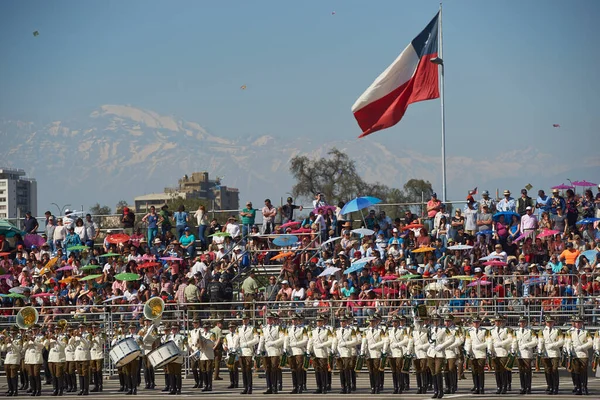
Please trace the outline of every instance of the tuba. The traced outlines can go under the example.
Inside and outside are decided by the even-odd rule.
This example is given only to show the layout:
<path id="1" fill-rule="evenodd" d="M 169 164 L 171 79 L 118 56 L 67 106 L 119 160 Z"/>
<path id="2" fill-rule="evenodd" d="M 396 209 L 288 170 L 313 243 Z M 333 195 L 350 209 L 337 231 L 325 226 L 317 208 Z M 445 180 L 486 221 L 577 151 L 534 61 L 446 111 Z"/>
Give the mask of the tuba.
<path id="1" fill-rule="evenodd" d="M 165 304 L 161 297 L 153 297 L 147 301 L 144 305 L 143 313 L 145 318 L 149 320 L 156 320 L 161 317 L 163 313 L 165 308 Z"/>
<path id="2" fill-rule="evenodd" d="M 61 333 L 64 332 L 65 328 L 66 328 L 68 323 L 66 319 L 60 319 L 59 321 L 58 319 L 57 326 L 59 330 L 60 328 Z"/>
<path id="3" fill-rule="evenodd" d="M 25 330 L 29 329 L 38 322 L 39 316 L 38 311 L 33 307 L 28 306 L 20 309 L 16 317 L 16 325 L 21 329 Z"/>

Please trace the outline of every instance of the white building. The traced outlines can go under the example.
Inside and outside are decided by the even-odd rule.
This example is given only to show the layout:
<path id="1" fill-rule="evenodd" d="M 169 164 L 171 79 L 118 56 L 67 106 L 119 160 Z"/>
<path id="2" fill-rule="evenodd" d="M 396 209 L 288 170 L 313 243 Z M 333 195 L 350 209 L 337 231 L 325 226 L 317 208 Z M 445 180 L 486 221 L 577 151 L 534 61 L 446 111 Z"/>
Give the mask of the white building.
<path id="1" fill-rule="evenodd" d="M 25 178 L 26 172 L 22 169 L 0 168 L 0 218 L 24 218 L 26 211 L 31 211 L 34 217 L 37 213 L 37 183 L 35 179 Z"/>

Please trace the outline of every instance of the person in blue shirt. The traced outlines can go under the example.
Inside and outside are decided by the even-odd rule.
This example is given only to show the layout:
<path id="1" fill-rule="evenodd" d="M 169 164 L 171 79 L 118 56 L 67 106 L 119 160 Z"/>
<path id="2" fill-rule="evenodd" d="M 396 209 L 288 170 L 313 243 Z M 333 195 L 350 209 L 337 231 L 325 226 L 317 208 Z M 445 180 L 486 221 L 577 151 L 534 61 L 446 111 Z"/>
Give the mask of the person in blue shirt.
<path id="1" fill-rule="evenodd" d="M 552 198 L 549 196 L 545 194 L 544 190 L 539 190 L 538 192 L 538 196 L 536 200 L 536 204 L 535 206 L 537 211 L 536 213 L 538 217 L 541 217 L 541 215 L 544 211 L 549 213 L 551 212 L 552 204 Z"/>
<path id="2" fill-rule="evenodd" d="M 185 209 L 184 205 L 180 205 L 177 212 L 173 213 L 173 220 L 176 226 L 177 238 L 180 239 L 184 234 L 185 229 L 187 226 L 189 220 L 189 216 Z"/>
<path id="3" fill-rule="evenodd" d="M 142 222 L 146 222 L 148 224 L 147 229 L 147 239 L 149 244 L 153 242 L 154 238 L 158 235 L 158 225 L 163 222 L 162 217 L 158 214 L 157 214 L 154 206 L 150 206 L 150 212 L 142 218 Z"/>

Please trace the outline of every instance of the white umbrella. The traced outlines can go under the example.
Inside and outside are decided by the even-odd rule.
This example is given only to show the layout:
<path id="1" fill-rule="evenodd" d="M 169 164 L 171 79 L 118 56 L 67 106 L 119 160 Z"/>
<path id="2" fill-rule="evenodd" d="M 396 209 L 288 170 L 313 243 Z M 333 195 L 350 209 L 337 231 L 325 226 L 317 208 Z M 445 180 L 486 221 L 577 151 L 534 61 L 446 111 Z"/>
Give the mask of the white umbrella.
<path id="1" fill-rule="evenodd" d="M 435 282 L 428 284 L 424 289 L 424 290 L 429 291 L 438 291 L 443 290 L 446 288 L 444 284 L 441 282 Z"/>
<path id="2" fill-rule="evenodd" d="M 469 250 L 473 248 L 473 246 L 469 245 L 459 244 L 452 246 L 446 248 L 449 250 Z"/>
<path id="3" fill-rule="evenodd" d="M 321 246 L 324 246 L 335 241 L 339 239 L 341 239 L 341 237 L 334 237 L 332 238 L 331 238 L 321 244 Z"/>
<path id="4" fill-rule="evenodd" d="M 335 267 L 327 267 L 322 273 L 317 276 L 319 277 L 324 276 L 328 276 L 333 275 L 342 269 Z"/>
<path id="5" fill-rule="evenodd" d="M 368 236 L 373 235 L 375 232 L 372 230 L 364 228 L 358 228 L 360 229 L 355 229 L 350 232 L 361 235 Z"/>
<path id="6" fill-rule="evenodd" d="M 125 298 L 124 294 L 119 296 L 113 296 L 103 301 L 103 303 L 111 302 L 111 301 L 123 298 Z"/>
<path id="7" fill-rule="evenodd" d="M 22 287 L 18 286 L 20 287 L 14 287 L 10 289 L 9 290 L 10 293 L 24 294 L 25 291 L 28 290 L 31 292 L 31 288 L 29 287 Z"/>
<path id="8" fill-rule="evenodd" d="M 478 260 L 484 261 L 488 261 L 494 259 L 502 259 L 504 258 L 500 255 L 497 255 L 491 254 L 489 255 L 481 258 Z"/>

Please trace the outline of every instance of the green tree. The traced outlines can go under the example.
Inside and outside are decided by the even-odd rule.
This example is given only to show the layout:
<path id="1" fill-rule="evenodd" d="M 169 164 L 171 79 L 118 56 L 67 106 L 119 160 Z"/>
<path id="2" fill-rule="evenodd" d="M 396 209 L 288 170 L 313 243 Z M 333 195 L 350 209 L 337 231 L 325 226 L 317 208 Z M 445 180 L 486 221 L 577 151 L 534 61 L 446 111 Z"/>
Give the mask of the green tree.
<path id="1" fill-rule="evenodd" d="M 405 183 L 404 188 L 405 197 L 407 202 L 414 203 L 419 203 L 424 198 L 425 201 L 428 201 L 433 191 L 431 183 L 429 181 L 425 181 L 421 179 L 411 179 Z"/>
<path id="2" fill-rule="evenodd" d="M 198 207 L 203 204 L 208 212 L 211 208 L 209 200 L 201 199 L 184 199 L 180 197 L 175 197 L 168 202 L 168 206 L 171 213 L 177 211 L 180 206 L 183 205 L 186 212 L 190 215 L 190 219 L 189 226 L 196 226 L 196 220 L 193 216 Z M 223 223 L 227 221 L 228 216 L 223 213 L 215 213 L 215 216 L 220 223 Z M 211 215 L 208 216 L 212 217 Z"/>
<path id="3" fill-rule="evenodd" d="M 89 213 L 93 216 L 93 220 L 97 223 L 101 223 L 102 217 L 99 216 L 102 216 L 111 215 L 111 208 L 107 206 L 102 206 L 98 203 L 95 204 L 89 208 Z"/>
<path id="4" fill-rule="evenodd" d="M 115 208 L 117 214 L 121 214 L 123 212 L 123 208 L 126 207 L 128 207 L 128 205 L 127 201 L 123 200 L 119 200 L 121 201 L 118 201 Z"/>

